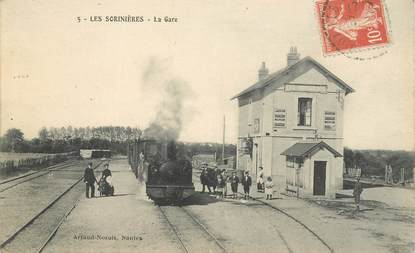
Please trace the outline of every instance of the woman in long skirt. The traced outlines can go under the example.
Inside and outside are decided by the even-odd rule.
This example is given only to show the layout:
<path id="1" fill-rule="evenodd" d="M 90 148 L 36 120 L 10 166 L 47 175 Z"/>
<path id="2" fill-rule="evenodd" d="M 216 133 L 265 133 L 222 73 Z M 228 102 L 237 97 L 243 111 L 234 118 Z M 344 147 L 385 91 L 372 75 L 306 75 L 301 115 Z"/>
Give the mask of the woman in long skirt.
<path id="1" fill-rule="evenodd" d="M 263 191 L 264 191 L 264 187 L 263 172 L 263 167 L 259 167 L 260 170 L 257 177 L 257 190 L 258 192 Z"/>

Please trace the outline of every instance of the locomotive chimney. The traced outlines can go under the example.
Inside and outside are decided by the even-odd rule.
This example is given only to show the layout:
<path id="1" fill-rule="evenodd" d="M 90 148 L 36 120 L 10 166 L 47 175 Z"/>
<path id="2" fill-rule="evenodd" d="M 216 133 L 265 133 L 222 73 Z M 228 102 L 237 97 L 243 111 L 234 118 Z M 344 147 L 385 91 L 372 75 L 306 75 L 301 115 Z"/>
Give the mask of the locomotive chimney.
<path id="1" fill-rule="evenodd" d="M 294 64 L 298 61 L 299 61 L 300 57 L 300 54 L 297 53 L 297 49 L 296 47 L 292 47 L 291 46 L 290 51 L 287 55 L 287 66 L 290 66 Z"/>
<path id="2" fill-rule="evenodd" d="M 168 160 L 173 161 L 175 161 L 177 157 L 177 150 L 176 143 L 173 141 L 171 141 L 167 143 L 167 156 Z"/>
<path id="3" fill-rule="evenodd" d="M 264 79 L 268 76 L 269 72 L 267 68 L 266 69 L 266 65 L 265 62 L 262 62 L 262 65 L 258 72 L 258 80 L 260 81 Z"/>

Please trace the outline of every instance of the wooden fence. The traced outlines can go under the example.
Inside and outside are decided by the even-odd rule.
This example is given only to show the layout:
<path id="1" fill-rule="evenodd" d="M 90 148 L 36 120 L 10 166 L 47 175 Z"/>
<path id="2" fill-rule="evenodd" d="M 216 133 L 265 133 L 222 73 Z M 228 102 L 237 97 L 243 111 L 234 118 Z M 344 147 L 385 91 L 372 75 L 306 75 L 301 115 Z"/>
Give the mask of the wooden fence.
<path id="1" fill-rule="evenodd" d="M 1 162 L 0 163 L 0 170 L 9 170 L 24 167 L 35 167 L 47 165 L 51 165 L 66 160 L 71 156 L 74 156 L 79 155 L 79 151 L 75 151 L 66 153 L 50 154 L 45 154 L 44 156 L 33 158 L 24 158 L 17 160 L 8 160 Z"/>

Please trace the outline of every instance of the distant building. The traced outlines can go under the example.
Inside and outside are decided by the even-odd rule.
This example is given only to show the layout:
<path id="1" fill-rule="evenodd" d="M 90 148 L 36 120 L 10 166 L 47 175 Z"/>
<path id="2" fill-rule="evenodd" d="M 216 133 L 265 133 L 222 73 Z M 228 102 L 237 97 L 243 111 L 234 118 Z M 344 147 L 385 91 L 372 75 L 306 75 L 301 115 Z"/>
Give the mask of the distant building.
<path id="1" fill-rule="evenodd" d="M 302 59 L 293 46 L 287 56 L 287 66 L 277 72 L 269 74 L 264 62 L 258 73 L 258 82 L 236 95 L 233 99 L 238 99 L 239 110 L 237 156 L 237 168 L 241 170 L 249 170 L 253 176 L 257 174 L 261 165 L 264 169 L 265 176 L 272 176 L 277 189 L 280 193 L 288 189 L 299 192 L 299 196 L 323 195 L 327 197 L 334 197 L 336 190 L 342 188 L 343 178 L 343 123 L 344 97 L 355 90 L 312 58 L 308 56 Z"/>
<path id="2" fill-rule="evenodd" d="M 221 162 L 221 163 L 216 166 L 221 170 L 225 169 L 226 170 L 231 170 L 231 171 L 235 170 L 236 166 L 235 156 L 231 156 L 224 158 Z"/>
<path id="3" fill-rule="evenodd" d="M 110 150 L 98 149 L 80 149 L 80 155 L 83 159 L 100 158 L 110 158 L 111 156 L 111 152 Z"/>
<path id="4" fill-rule="evenodd" d="M 227 166 L 229 168 L 235 168 L 235 156 L 229 156 L 231 157 L 227 157 L 223 159 L 223 165 Z"/>
<path id="5" fill-rule="evenodd" d="M 192 160 L 192 166 L 195 168 L 201 168 L 202 165 L 205 164 L 212 167 L 216 165 L 216 155 L 214 154 L 196 154 L 198 155 L 193 155 Z"/>

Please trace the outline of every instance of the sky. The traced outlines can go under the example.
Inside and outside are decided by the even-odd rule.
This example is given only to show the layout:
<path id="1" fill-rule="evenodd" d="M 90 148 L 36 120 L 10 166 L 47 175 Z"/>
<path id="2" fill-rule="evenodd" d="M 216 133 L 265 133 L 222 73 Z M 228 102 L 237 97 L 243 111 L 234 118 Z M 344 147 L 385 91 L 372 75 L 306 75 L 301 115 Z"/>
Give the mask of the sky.
<path id="1" fill-rule="evenodd" d="M 145 72 L 151 62 L 156 62 L 165 80 L 182 80 L 190 90 L 183 107 L 183 120 L 180 141 L 222 142 L 223 117 L 226 116 L 226 143 L 237 143 L 237 100 L 229 100 L 236 94 L 256 82 L 261 62 L 265 61 L 271 73 L 286 65 L 286 56 L 291 46 L 296 46 L 302 57 L 311 56 L 356 90 L 345 98 L 344 146 L 360 149 L 414 149 L 415 46 L 414 2 L 410 0 L 384 0 L 391 41 L 385 48 L 354 53 L 360 56 L 387 52 L 376 59 L 357 61 L 341 54 L 324 56 L 314 0 L 284 1 L 116 1 L 96 1 L 4 0 L 0 3 L 1 123 L 1 134 L 13 127 L 21 129 L 27 138 L 35 137 L 41 127 L 116 125 L 146 127 L 153 121 L 163 99 L 162 87 L 155 82 L 152 93 L 143 88 Z M 143 16 L 144 22 L 129 23 L 97 22 L 95 17 L 116 16 L 120 15 Z M 178 22 L 153 22 L 154 17 L 178 17 Z"/>

